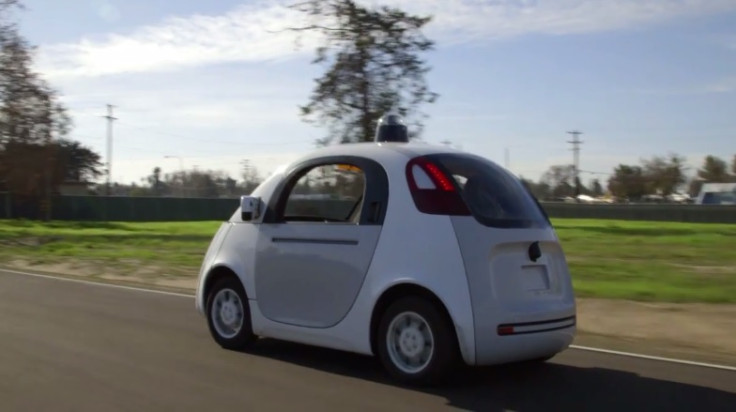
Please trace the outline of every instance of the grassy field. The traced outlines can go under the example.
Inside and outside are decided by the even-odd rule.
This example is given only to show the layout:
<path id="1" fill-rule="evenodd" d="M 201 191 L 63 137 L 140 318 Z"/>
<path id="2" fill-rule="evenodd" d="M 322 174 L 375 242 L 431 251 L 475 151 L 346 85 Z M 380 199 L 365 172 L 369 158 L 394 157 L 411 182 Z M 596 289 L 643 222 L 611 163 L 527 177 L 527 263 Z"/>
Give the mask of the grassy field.
<path id="1" fill-rule="evenodd" d="M 184 273 L 196 272 L 204 255 L 207 246 L 221 222 L 153 222 L 139 223 L 117 222 L 54 222 L 46 223 L 30 221 L 16 221 L 0 220 L 0 262 L 20 258 L 43 264 L 57 262 L 67 259 L 81 259 L 104 263 L 124 264 L 153 264 L 169 266 Z"/>
<path id="2" fill-rule="evenodd" d="M 554 223 L 567 255 L 576 291 L 581 296 L 588 296 L 676 302 L 721 302 L 736 303 L 736 225 L 596 220 L 556 219 Z"/>
<path id="3" fill-rule="evenodd" d="M 736 225 L 565 219 L 554 219 L 554 223 L 565 249 L 574 279 L 574 285 L 579 296 L 675 302 L 721 302 L 736 303 Z M 119 270 L 136 266 L 155 265 L 167 268 L 167 272 L 184 276 L 195 276 L 206 248 L 220 222 L 152 223 L 107 223 L 0 221 L 0 265 L 18 259 L 42 264 L 83 260 L 97 264 L 102 268 L 113 266 Z"/>

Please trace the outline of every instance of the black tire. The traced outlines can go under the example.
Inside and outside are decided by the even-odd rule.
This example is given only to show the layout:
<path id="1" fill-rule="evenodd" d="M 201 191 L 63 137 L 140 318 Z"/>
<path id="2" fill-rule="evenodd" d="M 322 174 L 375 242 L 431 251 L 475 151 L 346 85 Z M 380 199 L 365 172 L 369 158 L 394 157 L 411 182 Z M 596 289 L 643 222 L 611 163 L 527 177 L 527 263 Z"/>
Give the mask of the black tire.
<path id="1" fill-rule="evenodd" d="M 454 371 L 459 359 L 459 352 L 456 335 L 452 324 L 445 314 L 432 302 L 418 296 L 407 296 L 397 300 L 386 309 L 380 321 L 376 338 L 378 357 L 383 367 L 391 377 L 402 383 L 412 385 L 433 385 L 441 383 Z M 408 312 L 419 315 L 426 323 L 431 334 L 434 348 L 425 365 L 421 370 L 415 371 L 402 370 L 392 358 L 387 337 L 391 323 L 398 316 Z"/>
<path id="2" fill-rule="evenodd" d="M 251 317 L 249 309 L 247 296 L 241 282 L 233 275 L 217 280 L 210 291 L 207 297 L 206 308 L 207 321 L 210 333 L 215 341 L 223 348 L 231 350 L 241 350 L 246 348 L 252 344 L 257 338 L 253 333 L 252 328 Z M 218 329 L 215 318 L 219 318 L 218 313 L 212 310 L 215 303 L 215 297 L 222 291 L 227 291 L 234 294 L 241 303 L 242 309 L 242 323 L 238 331 L 232 336 L 228 336 L 221 333 Z"/>

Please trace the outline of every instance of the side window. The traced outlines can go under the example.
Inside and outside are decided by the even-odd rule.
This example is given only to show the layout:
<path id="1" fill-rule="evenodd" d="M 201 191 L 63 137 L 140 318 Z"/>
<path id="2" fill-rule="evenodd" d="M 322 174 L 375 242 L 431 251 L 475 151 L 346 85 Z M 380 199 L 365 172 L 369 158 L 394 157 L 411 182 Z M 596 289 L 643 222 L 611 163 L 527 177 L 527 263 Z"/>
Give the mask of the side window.
<path id="1" fill-rule="evenodd" d="M 299 175 L 298 179 L 287 196 L 282 220 L 289 221 L 332 222 L 353 223 L 357 224 L 360 220 L 360 216 L 366 184 L 365 174 L 363 170 L 353 165 L 339 164 L 327 164 L 313 167 Z"/>

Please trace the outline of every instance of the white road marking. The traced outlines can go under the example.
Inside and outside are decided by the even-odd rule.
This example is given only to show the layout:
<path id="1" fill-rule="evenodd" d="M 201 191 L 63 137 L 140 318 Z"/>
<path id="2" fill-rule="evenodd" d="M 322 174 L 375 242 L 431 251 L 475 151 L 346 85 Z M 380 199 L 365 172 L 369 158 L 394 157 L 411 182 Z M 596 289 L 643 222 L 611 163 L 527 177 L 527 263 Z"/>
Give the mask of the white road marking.
<path id="1" fill-rule="evenodd" d="M 48 275 L 0 268 L 0 273 L 8 273 L 55 280 L 66 281 L 77 283 L 106 287 L 128 290 L 142 292 L 152 293 L 173 296 L 190 298 L 194 298 L 194 294 L 188 294 L 172 292 L 138 287 L 134 287 L 114 284 L 97 281 L 93 281 L 57 276 Z"/>
<path id="2" fill-rule="evenodd" d="M 138 287 L 133 287 L 108 283 L 61 277 L 14 270 L 0 268 L 0 273 L 8 273 L 42 278 L 55 280 L 66 281 L 90 285 L 142 292 L 166 295 L 179 297 L 194 298 L 193 294 L 178 293 Z M 651 360 L 672 363 L 732 371 L 736 371 L 736 367 L 677 359 L 611 350 L 600 348 L 574 345 L 570 345 L 571 349 L 595 352 L 607 354 Z"/>
<path id="3" fill-rule="evenodd" d="M 633 353 L 598 348 L 574 345 L 570 345 L 570 348 L 580 350 L 603 353 L 607 354 L 623 356 L 651 360 L 695 366 L 719 369 L 731 371 L 736 371 L 736 367 L 725 365 L 714 364 L 692 361 L 670 358 L 655 356 Z"/>

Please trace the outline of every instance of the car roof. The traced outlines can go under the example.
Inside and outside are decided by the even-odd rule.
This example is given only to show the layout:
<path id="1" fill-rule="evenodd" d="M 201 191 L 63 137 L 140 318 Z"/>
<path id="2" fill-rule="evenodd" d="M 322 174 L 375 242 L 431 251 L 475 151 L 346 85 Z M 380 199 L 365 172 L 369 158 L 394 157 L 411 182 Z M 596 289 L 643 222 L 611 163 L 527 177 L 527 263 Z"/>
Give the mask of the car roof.
<path id="1" fill-rule="evenodd" d="M 358 156 L 370 158 L 381 162 L 388 161 L 395 158 L 397 153 L 407 158 L 418 156 L 442 153 L 466 153 L 464 152 L 447 146 L 435 145 L 423 142 L 363 142 L 361 143 L 349 143 L 332 145 L 316 149 L 304 155 L 291 164 L 296 164 L 308 160 L 320 157 L 333 156 Z"/>

